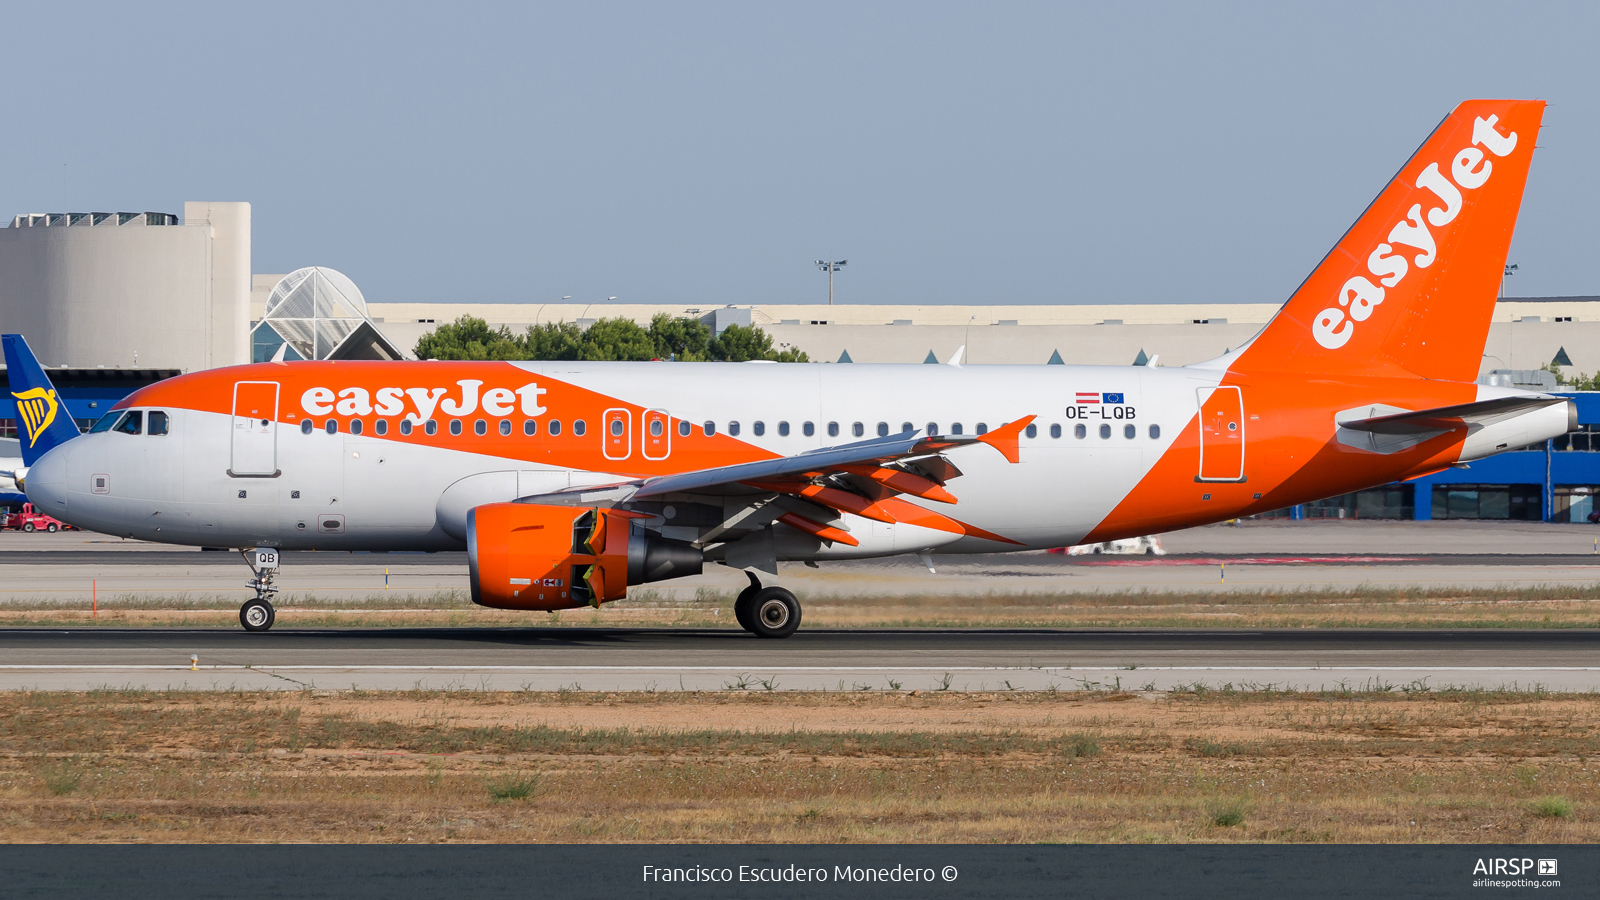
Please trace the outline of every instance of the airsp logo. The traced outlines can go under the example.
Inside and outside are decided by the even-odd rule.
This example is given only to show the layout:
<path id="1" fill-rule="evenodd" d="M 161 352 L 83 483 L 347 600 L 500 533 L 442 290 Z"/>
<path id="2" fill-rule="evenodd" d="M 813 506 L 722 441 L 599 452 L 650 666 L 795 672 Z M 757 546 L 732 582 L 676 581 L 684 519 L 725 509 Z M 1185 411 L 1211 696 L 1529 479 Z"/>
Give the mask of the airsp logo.
<path id="1" fill-rule="evenodd" d="M 1503 136 L 1496 128 L 1499 117 L 1475 118 L 1471 145 L 1459 151 L 1449 164 L 1451 178 L 1446 178 L 1437 162 L 1429 164 L 1417 178 L 1416 187 L 1428 189 L 1442 205 L 1423 211 L 1423 203 L 1412 204 L 1404 220 L 1395 224 L 1384 243 L 1379 243 L 1367 259 L 1367 269 L 1379 284 L 1361 275 L 1350 278 L 1339 291 L 1337 305 L 1323 310 L 1315 318 L 1311 327 L 1316 341 L 1325 348 L 1337 349 L 1345 345 L 1355 333 L 1356 323 L 1366 321 L 1385 297 L 1385 287 L 1394 288 L 1412 268 L 1425 269 L 1435 262 L 1437 243 L 1429 227 L 1441 228 L 1452 222 L 1463 208 L 1462 189 L 1473 191 L 1485 185 L 1494 167 L 1479 145 L 1498 158 L 1514 151 L 1519 139 L 1515 131 Z M 1410 260 L 1395 245 L 1405 246 L 1414 254 Z"/>
<path id="2" fill-rule="evenodd" d="M 1536 861 L 1529 858 L 1479 858 L 1473 870 L 1473 875 L 1524 875 L 1534 868 Z M 1557 872 L 1557 859 L 1538 859 L 1537 864 L 1537 875 L 1542 876 L 1555 876 Z"/>

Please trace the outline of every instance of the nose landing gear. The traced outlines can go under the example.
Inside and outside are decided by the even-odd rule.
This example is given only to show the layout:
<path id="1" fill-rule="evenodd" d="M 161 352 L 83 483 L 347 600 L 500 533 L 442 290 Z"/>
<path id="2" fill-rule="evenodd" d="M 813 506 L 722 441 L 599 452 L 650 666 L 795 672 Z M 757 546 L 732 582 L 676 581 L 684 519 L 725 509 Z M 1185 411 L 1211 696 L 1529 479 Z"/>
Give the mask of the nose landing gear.
<path id="1" fill-rule="evenodd" d="M 763 586 L 754 573 L 746 571 L 751 584 L 738 595 L 734 605 L 735 616 L 741 627 L 760 638 L 786 638 L 797 630 L 801 621 L 801 605 L 793 593 L 779 586 Z"/>
<path id="2" fill-rule="evenodd" d="M 272 581 L 279 566 L 278 550 L 271 548 L 253 548 L 240 551 L 255 577 L 245 585 L 256 590 L 256 596 L 240 608 L 240 621 L 243 628 L 251 632 L 264 632 L 271 628 L 275 620 L 275 609 L 270 601 L 277 590 Z"/>

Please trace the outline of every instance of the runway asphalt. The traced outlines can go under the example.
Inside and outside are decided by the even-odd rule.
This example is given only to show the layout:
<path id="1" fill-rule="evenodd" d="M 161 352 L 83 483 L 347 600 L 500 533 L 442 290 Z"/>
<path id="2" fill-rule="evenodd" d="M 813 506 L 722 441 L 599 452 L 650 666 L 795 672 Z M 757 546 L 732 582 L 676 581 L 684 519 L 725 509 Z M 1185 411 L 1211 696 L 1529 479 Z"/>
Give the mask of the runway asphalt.
<path id="1" fill-rule="evenodd" d="M 1600 691 L 1600 631 L 1240 630 L 805 631 L 783 641 L 764 641 L 733 630 L 517 629 L 279 630 L 264 634 L 192 629 L 0 629 L 0 689 L 252 689 L 747 690 L 994 690 L 1165 689 L 1199 683 L 1211 688 L 1382 689 L 1419 686 Z"/>
<path id="2" fill-rule="evenodd" d="M 1589 553 L 1259 553 L 1189 553 L 1160 555 L 1098 555 L 1069 557 L 1037 552 L 934 556 L 936 565 L 946 568 L 977 564 L 1038 571 L 1054 571 L 1070 567 L 1150 567 L 1240 565 L 1351 566 L 1599 566 L 1600 555 Z M 238 553 L 109 548 L 92 550 L 0 550 L 0 566 L 180 567 L 223 566 L 244 570 Z M 411 553 L 370 553 L 290 551 L 280 554 L 283 569 L 292 570 L 309 566 L 414 567 L 459 567 L 464 573 L 468 560 L 465 552 Z M 883 567 L 886 560 L 832 562 L 832 568 Z M 916 561 L 896 560 L 899 565 L 921 567 Z"/>
<path id="3" fill-rule="evenodd" d="M 1408 589 L 1513 589 L 1537 586 L 1590 586 L 1600 580 L 1600 527 L 1529 522 L 1265 521 L 1246 522 L 1244 527 L 1211 526 L 1160 536 L 1168 556 L 1066 556 L 1035 552 L 964 556 L 934 555 L 935 574 L 912 557 L 828 562 L 813 570 L 796 563 L 781 564 L 778 580 L 807 602 L 847 603 L 866 598 L 970 597 L 976 603 L 995 596 L 1049 595 L 1138 591 L 1223 593 L 1257 591 Z M 0 602 L 36 604 L 88 600 L 246 599 L 248 571 L 237 554 L 139 542 L 80 532 L 49 534 L 0 533 Z M 385 597 L 424 601 L 442 594 L 466 595 L 467 571 L 465 553 L 289 552 L 278 577 L 280 604 L 289 605 L 308 597 L 331 601 Z M 735 592 L 746 584 L 743 574 L 714 564 L 703 575 L 645 586 L 654 601 L 691 602 L 704 591 Z"/>

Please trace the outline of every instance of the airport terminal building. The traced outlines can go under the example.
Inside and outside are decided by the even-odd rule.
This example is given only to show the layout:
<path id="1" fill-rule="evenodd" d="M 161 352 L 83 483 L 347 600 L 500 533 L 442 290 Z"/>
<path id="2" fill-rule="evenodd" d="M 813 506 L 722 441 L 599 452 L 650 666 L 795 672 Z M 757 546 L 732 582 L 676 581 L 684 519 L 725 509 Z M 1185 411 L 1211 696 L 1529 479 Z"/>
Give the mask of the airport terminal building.
<path id="1" fill-rule="evenodd" d="M 83 427 L 138 387 L 187 371 L 273 359 L 401 359 L 437 325 L 468 314 L 519 331 L 531 325 L 624 317 L 645 325 L 657 314 L 699 319 L 719 332 L 731 325 L 758 326 L 772 336 L 775 347 L 800 349 L 818 364 L 944 363 L 963 348 L 962 364 L 1184 365 L 1217 357 L 1249 340 L 1279 310 L 1277 303 L 959 306 L 755 304 L 481 303 L 454 297 L 431 303 L 368 302 L 348 276 L 313 265 L 282 275 L 251 273 L 249 203 L 190 202 L 174 212 L 21 214 L 0 230 L 0 331 L 23 333 L 50 374 L 73 418 Z M 1575 395 L 1586 431 L 1410 482 L 1329 499 L 1277 513 L 1293 517 L 1587 521 L 1600 488 L 1600 393 Z M 1570 374 L 1600 372 L 1600 297 L 1503 298 L 1495 310 L 1479 381 L 1545 390 L 1557 388 L 1554 377 L 1541 369 L 1554 363 Z M 0 440 L 14 439 L 16 411 L 8 390 L 0 393 Z"/>

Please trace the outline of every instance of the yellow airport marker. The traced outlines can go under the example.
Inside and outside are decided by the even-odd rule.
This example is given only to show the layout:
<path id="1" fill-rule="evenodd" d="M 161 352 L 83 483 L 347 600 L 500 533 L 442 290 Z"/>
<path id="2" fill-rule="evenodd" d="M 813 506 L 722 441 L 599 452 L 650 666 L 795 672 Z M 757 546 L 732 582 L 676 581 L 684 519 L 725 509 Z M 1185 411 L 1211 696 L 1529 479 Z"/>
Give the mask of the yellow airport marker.
<path id="1" fill-rule="evenodd" d="M 1219 561 L 1219 578 L 1221 584 L 1225 584 L 1225 561 Z"/>
<path id="2" fill-rule="evenodd" d="M 198 658 L 197 654 L 191 654 L 191 671 L 198 671 Z"/>

